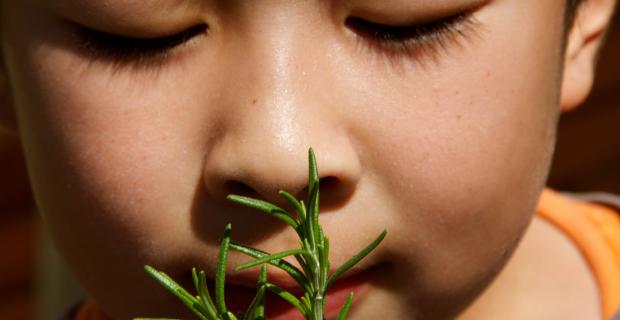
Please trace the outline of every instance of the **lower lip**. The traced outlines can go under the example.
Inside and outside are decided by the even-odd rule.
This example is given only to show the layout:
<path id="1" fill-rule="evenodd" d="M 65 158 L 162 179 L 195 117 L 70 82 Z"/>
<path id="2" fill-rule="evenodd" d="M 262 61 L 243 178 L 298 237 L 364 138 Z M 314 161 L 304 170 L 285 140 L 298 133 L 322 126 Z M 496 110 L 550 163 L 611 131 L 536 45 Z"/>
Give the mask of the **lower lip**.
<path id="1" fill-rule="evenodd" d="M 336 318 L 347 298 L 350 292 L 354 293 L 352 308 L 368 289 L 368 285 L 372 280 L 373 272 L 375 268 L 371 268 L 353 276 L 337 281 L 328 291 L 324 311 L 326 320 L 331 320 Z M 304 320 L 303 315 L 292 305 L 274 294 L 268 292 L 265 299 L 265 313 L 267 319 L 272 320 Z M 249 288 L 238 286 L 226 286 L 226 302 L 231 310 L 241 310 L 245 309 L 255 294 L 255 290 Z M 301 292 L 292 292 L 297 297 L 301 296 Z"/>
<path id="2" fill-rule="evenodd" d="M 359 300 L 368 289 L 367 285 L 371 280 L 371 274 L 370 269 L 346 279 L 336 282 L 328 291 L 324 310 L 325 312 L 325 319 L 330 320 L 335 319 L 346 300 L 350 292 L 354 292 L 354 300 Z M 303 320 L 304 318 L 300 312 L 290 304 L 281 298 L 272 295 L 273 298 L 266 302 L 266 315 L 269 320 Z"/>

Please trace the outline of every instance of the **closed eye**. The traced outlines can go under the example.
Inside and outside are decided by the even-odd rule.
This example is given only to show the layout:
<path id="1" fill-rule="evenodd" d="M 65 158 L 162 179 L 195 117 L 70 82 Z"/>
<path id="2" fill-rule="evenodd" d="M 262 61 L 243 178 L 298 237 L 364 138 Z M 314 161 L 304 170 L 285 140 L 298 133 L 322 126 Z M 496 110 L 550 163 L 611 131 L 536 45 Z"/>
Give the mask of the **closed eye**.
<path id="1" fill-rule="evenodd" d="M 471 12 L 468 11 L 427 23 L 421 24 L 397 25 L 389 25 L 371 21 L 356 17 L 350 17 L 345 21 L 346 26 L 356 34 L 370 43 L 375 49 L 383 51 L 390 54 L 399 53 L 410 55 L 411 54 L 422 54 L 429 50 L 436 54 L 438 49 L 446 49 L 449 42 L 467 36 L 467 32 L 473 25 L 476 21 Z"/>
<path id="2" fill-rule="evenodd" d="M 80 30 L 80 46 L 88 52 L 93 58 L 100 59 L 110 59 L 117 63 L 134 62 L 144 63 L 162 59 L 175 48 L 180 46 L 197 36 L 206 33 L 208 29 L 207 24 L 199 24 L 175 34 L 157 38 L 136 38 L 113 34 L 82 27 Z"/>

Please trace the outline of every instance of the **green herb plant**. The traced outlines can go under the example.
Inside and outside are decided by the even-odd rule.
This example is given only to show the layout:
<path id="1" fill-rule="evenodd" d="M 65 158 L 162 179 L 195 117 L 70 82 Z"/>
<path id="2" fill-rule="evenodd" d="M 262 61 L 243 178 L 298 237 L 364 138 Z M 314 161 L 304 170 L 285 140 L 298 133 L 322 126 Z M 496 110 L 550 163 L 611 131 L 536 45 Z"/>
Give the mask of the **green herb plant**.
<path id="1" fill-rule="evenodd" d="M 308 153 L 309 162 L 308 195 L 307 202 L 297 199 L 287 191 L 279 191 L 279 195 L 285 198 L 296 211 L 294 215 L 271 203 L 261 200 L 238 195 L 230 195 L 226 198 L 232 201 L 267 213 L 281 220 L 294 229 L 298 236 L 300 248 L 272 254 L 244 245 L 231 242 L 231 224 L 227 225 L 221 242 L 215 278 L 215 302 L 211 297 L 207 284 L 205 272 L 192 269 L 193 283 L 197 294 L 193 295 L 179 285 L 165 273 L 147 265 L 145 267 L 146 272 L 178 298 L 201 320 L 265 320 L 265 291 L 268 290 L 293 305 L 308 320 L 324 320 L 324 310 L 328 290 L 339 277 L 360 261 L 379 245 L 387 233 L 386 229 L 372 242 L 329 275 L 330 265 L 329 257 L 330 243 L 319 223 L 319 181 L 315 155 L 311 147 Z M 229 248 L 256 259 L 236 267 L 237 271 L 253 267 L 262 266 L 257 285 L 257 292 L 247 309 L 234 313 L 227 309 L 224 296 L 226 264 Z M 304 293 L 300 298 L 268 281 L 266 263 L 282 269 L 303 289 Z M 344 320 L 350 308 L 353 297 L 352 291 L 348 296 L 339 313 L 338 320 Z M 293 255 L 300 268 L 282 259 Z"/>

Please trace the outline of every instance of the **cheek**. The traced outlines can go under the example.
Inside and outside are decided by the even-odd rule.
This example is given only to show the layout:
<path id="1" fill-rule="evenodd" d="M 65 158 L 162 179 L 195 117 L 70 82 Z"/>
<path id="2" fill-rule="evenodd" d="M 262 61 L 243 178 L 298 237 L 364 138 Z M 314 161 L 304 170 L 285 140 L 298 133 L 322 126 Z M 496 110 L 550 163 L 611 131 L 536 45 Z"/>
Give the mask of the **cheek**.
<path id="1" fill-rule="evenodd" d="M 501 8 L 512 4 L 506 2 L 498 7 L 491 6 L 478 17 L 483 25 L 480 35 L 471 38 L 462 46 L 450 46 L 437 62 L 423 67 L 397 70 L 376 66 L 373 73 L 359 75 L 365 82 L 355 88 L 348 88 L 364 99 L 355 101 L 360 108 L 353 115 L 361 126 L 354 129 L 360 141 L 365 141 L 366 166 L 372 166 L 386 190 L 393 191 L 389 202 L 400 215 L 391 240 L 395 244 L 400 241 L 410 244 L 411 250 L 394 249 L 394 255 L 407 266 L 403 270 L 415 270 L 414 285 L 439 294 L 433 296 L 470 290 L 488 281 L 509 256 L 532 216 L 539 193 L 544 185 L 553 151 L 559 87 L 561 24 L 547 26 L 545 17 L 534 17 L 519 8 Z M 523 21 L 501 22 L 501 10 L 518 13 L 514 19 Z M 536 32 L 546 27 L 549 33 Z M 364 70 L 359 66 L 350 69 Z M 547 12 L 537 9 L 532 12 Z"/>
<path id="2" fill-rule="evenodd" d="M 22 138 L 35 199 L 60 251 L 88 291 L 110 298 L 103 282 L 92 277 L 98 274 L 117 274 L 121 283 L 130 284 L 145 278 L 141 265 L 152 259 L 180 260 L 187 252 L 200 251 L 190 225 L 196 190 L 200 190 L 203 157 L 210 138 L 205 132 L 210 132 L 215 125 L 207 113 L 197 111 L 205 107 L 196 100 L 208 104 L 215 90 L 198 90 L 191 79 L 182 76 L 184 67 L 162 70 L 161 74 L 142 73 L 138 76 L 129 72 L 116 71 L 85 62 L 67 50 L 46 44 L 38 46 L 12 38 L 16 45 L 7 52 Z M 135 291 L 139 285 L 135 284 L 119 290 Z M 168 252 L 167 257 L 157 257 L 158 252 Z M 197 91 L 205 96 L 196 97 Z M 172 247 L 180 250 L 163 250 Z M 202 86 L 209 87 L 203 80 Z"/>

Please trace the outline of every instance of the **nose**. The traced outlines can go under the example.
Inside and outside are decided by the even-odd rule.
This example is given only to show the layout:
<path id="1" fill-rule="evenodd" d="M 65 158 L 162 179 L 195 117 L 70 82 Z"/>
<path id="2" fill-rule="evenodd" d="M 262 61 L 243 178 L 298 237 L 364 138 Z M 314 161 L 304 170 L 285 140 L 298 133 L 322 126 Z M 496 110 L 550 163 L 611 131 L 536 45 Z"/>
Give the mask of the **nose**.
<path id="1" fill-rule="evenodd" d="M 293 149 L 283 148 L 271 140 L 261 140 L 260 144 L 248 143 L 236 143 L 231 140 L 216 147 L 209 153 L 204 170 L 204 176 L 205 188 L 211 198 L 217 201 L 225 199 L 227 195 L 232 194 L 242 195 L 266 200 L 282 207 L 288 207 L 286 200 L 277 194 L 280 190 L 284 190 L 305 201 L 308 191 L 308 150 L 301 146 Z M 315 150 L 319 175 L 319 181 L 321 208 L 325 211 L 341 206 L 354 193 L 360 177 L 360 168 L 353 153 L 344 146 L 331 146 L 327 143 L 321 143 Z"/>
<path id="2" fill-rule="evenodd" d="M 205 157 L 203 174 L 205 189 L 213 201 L 225 201 L 227 194 L 237 194 L 263 199 L 284 207 L 288 206 L 286 200 L 278 195 L 278 190 L 284 190 L 301 199 L 306 198 L 308 179 L 308 148 L 312 147 L 316 155 L 319 177 L 321 210 L 328 211 L 342 205 L 353 195 L 361 175 L 361 164 L 340 112 L 336 112 L 334 106 L 336 97 L 326 97 L 326 66 L 321 66 L 320 49 L 305 43 L 301 35 L 308 30 L 298 30 L 295 23 L 289 23 L 283 18 L 263 23 L 271 28 L 257 27 L 239 39 L 237 50 L 242 46 L 243 55 L 228 54 L 222 59 L 237 59 L 225 64 L 233 69 L 222 80 L 223 85 L 236 90 L 224 89 L 221 103 L 227 106 L 226 115 L 221 117 L 216 136 Z"/>

